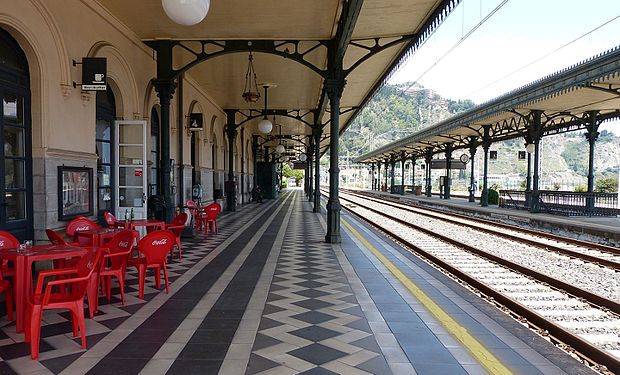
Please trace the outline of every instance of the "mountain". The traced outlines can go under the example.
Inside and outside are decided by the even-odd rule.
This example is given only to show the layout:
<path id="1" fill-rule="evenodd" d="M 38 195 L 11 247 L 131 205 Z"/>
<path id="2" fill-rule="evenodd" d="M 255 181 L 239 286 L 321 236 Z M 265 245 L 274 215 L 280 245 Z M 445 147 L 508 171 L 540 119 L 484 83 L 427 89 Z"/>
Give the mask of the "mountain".
<path id="1" fill-rule="evenodd" d="M 340 139 L 340 159 L 346 163 L 363 154 L 437 123 L 456 114 L 471 109 L 476 105 L 470 101 L 456 101 L 444 98 L 418 84 L 405 83 L 393 85 L 384 85 L 361 112 Z M 588 157 L 589 147 L 582 131 L 574 132 L 544 137 L 542 141 L 541 189 L 555 189 L 568 190 L 583 189 L 587 181 Z M 491 150 L 498 150 L 498 159 L 489 161 L 489 174 L 509 176 L 498 188 L 511 189 L 519 189 L 519 181 L 524 180 L 528 163 L 518 160 L 518 151 L 524 150 L 524 142 L 522 138 L 492 144 Z M 606 179 L 616 184 L 618 179 L 618 167 L 620 163 L 620 137 L 602 129 L 595 148 L 595 178 L 598 182 Z M 478 151 L 477 158 L 481 158 L 482 151 Z"/>

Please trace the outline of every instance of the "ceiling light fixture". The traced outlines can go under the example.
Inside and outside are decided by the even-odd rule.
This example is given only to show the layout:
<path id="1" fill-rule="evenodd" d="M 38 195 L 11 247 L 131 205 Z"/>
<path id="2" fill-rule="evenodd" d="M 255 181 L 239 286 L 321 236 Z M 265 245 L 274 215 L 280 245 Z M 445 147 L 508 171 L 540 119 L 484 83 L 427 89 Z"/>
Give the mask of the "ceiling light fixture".
<path id="1" fill-rule="evenodd" d="M 263 83 L 262 86 L 263 87 L 265 92 L 264 97 L 264 102 L 263 119 L 259 122 L 258 127 L 259 131 L 264 134 L 267 134 L 271 132 L 273 127 L 273 123 L 267 118 L 267 100 L 268 98 L 267 91 L 269 87 L 276 87 L 276 85 L 275 84 Z"/>
<path id="2" fill-rule="evenodd" d="M 243 99 L 248 103 L 256 103 L 260 97 L 260 93 L 258 91 L 258 86 L 256 82 L 256 75 L 255 70 L 253 66 L 253 58 L 251 50 L 248 59 L 248 67 L 246 73 L 245 80 L 244 91 L 242 95 Z"/>
<path id="3" fill-rule="evenodd" d="M 209 10 L 210 4 L 210 0 L 162 0 L 162 6 L 166 15 L 174 22 L 186 26 L 191 26 L 200 23 L 206 16 Z"/>

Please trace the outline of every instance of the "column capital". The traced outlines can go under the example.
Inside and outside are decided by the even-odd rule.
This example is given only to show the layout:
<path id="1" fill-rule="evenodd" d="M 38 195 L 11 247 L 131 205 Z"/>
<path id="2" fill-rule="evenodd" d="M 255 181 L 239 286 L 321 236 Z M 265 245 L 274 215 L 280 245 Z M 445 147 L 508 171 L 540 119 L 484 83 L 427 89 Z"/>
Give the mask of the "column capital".
<path id="1" fill-rule="evenodd" d="M 328 97 L 332 100 L 337 97 L 339 99 L 341 98 L 344 88 L 346 84 L 346 80 L 342 77 L 331 77 L 325 79 L 325 86 Z"/>
<path id="2" fill-rule="evenodd" d="M 153 85 L 157 93 L 157 94 L 161 101 L 166 101 L 169 103 L 172 98 L 176 88 L 176 86 L 173 79 L 153 79 Z"/>

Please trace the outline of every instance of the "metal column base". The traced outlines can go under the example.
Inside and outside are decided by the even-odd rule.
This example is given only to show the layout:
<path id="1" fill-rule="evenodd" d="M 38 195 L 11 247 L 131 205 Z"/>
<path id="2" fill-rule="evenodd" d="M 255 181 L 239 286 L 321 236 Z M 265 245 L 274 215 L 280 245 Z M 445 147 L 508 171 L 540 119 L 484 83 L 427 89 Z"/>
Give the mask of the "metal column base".
<path id="1" fill-rule="evenodd" d="M 327 206 L 327 233 L 325 237 L 325 242 L 334 244 L 341 242 L 340 229 L 340 210 L 341 208 L 339 202 L 328 201 Z"/>

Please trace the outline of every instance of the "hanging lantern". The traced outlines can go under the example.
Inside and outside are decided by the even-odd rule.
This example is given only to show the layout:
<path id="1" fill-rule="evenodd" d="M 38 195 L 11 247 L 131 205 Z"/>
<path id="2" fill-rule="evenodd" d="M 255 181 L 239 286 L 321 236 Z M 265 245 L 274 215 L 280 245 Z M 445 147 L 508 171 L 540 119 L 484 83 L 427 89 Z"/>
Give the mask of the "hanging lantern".
<path id="1" fill-rule="evenodd" d="M 246 73 L 245 80 L 244 91 L 242 95 L 243 99 L 248 103 L 256 103 L 260 97 L 256 80 L 256 74 L 253 65 L 253 57 L 250 51 L 248 59 L 248 67 Z"/>
<path id="2" fill-rule="evenodd" d="M 306 154 L 302 153 L 301 155 L 300 153 L 299 159 L 301 162 L 305 162 L 307 159 L 307 158 Z"/>
<path id="3" fill-rule="evenodd" d="M 209 10 L 210 4 L 210 0 L 162 0 L 162 6 L 167 16 L 175 23 L 187 26 L 198 24 L 205 18 Z"/>

